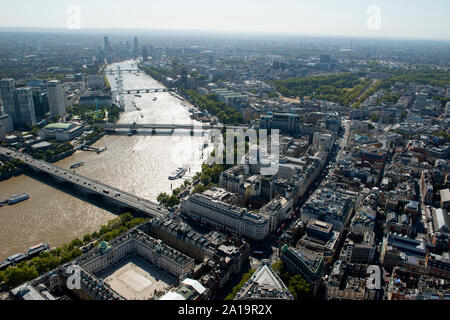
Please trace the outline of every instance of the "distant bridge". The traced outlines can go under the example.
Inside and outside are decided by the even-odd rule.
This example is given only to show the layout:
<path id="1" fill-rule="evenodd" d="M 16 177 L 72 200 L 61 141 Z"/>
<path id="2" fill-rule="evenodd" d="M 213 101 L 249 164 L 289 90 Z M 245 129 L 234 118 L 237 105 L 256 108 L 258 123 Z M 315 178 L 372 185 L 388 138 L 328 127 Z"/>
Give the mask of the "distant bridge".
<path id="1" fill-rule="evenodd" d="M 173 92 L 177 90 L 170 88 L 143 88 L 141 89 L 124 89 L 120 92 L 123 94 L 131 94 L 148 93 L 167 92 Z"/>
<path id="2" fill-rule="evenodd" d="M 109 69 L 105 71 L 106 73 L 111 74 L 124 72 L 135 73 L 140 73 L 141 71 L 142 70 L 134 69 Z"/>

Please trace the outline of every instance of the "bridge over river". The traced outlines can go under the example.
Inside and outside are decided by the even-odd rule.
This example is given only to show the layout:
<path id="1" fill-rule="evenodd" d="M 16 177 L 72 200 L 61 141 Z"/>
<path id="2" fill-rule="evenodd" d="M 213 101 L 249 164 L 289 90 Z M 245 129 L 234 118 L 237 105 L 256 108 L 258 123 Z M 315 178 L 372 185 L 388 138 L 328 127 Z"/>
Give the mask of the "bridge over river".
<path id="1" fill-rule="evenodd" d="M 223 130 L 224 126 L 220 124 L 216 125 L 212 125 L 208 123 L 198 124 L 166 124 L 144 123 L 118 123 L 114 124 L 110 123 L 99 124 L 104 130 L 129 129 L 151 129 L 174 130 L 178 129 L 193 130 L 200 130 L 204 131 L 214 129 Z M 227 130 L 228 129 L 238 129 L 247 130 L 250 128 L 244 125 L 242 126 L 225 126 Z"/>
<path id="2" fill-rule="evenodd" d="M 175 92 L 178 90 L 171 88 L 139 88 L 135 89 L 124 89 L 119 92 L 122 94 L 134 94 L 149 93 L 168 92 Z"/>
<path id="3" fill-rule="evenodd" d="M 0 156 L 9 159 L 17 159 L 23 161 L 28 167 L 37 173 L 49 175 L 61 182 L 65 182 L 75 186 L 74 190 L 78 190 L 86 194 L 94 194 L 100 196 L 106 201 L 123 209 L 130 210 L 147 215 L 151 217 L 162 218 L 169 213 L 165 210 L 154 203 L 148 200 L 110 186 L 89 178 L 79 175 L 72 171 L 63 169 L 44 161 L 36 159 L 26 154 L 9 149 L 0 147 Z"/>

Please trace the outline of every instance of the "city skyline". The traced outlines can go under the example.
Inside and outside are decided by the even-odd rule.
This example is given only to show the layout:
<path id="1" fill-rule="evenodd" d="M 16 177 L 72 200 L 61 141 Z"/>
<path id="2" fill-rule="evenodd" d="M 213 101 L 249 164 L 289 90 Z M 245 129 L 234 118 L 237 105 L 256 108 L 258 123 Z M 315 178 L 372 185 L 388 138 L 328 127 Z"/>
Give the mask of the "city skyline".
<path id="1" fill-rule="evenodd" d="M 82 0 L 75 3 L 68 1 L 60 1 L 56 4 L 45 1 L 37 3 L 31 3 L 24 1 L 17 1 L 4 8 L 0 14 L 0 28 L 50 28 L 60 29 L 75 28 L 69 31 L 100 29 L 170 30 L 175 31 L 196 31 L 280 34 L 317 36 L 420 39 L 450 40 L 450 23 L 444 14 L 450 10 L 450 4 L 445 1 L 435 1 L 432 7 L 423 1 L 415 0 L 411 3 L 402 0 L 395 3 L 384 1 L 361 1 L 356 4 L 347 0 L 338 2 L 323 0 L 313 3 L 293 1 L 288 0 L 276 3 L 265 1 L 247 1 L 243 4 L 233 0 L 225 4 L 217 2 L 212 4 L 203 0 L 197 0 L 188 2 L 177 0 L 163 2 L 158 0 L 149 3 L 138 0 L 125 3 L 107 3 L 103 0 L 92 3 Z"/>

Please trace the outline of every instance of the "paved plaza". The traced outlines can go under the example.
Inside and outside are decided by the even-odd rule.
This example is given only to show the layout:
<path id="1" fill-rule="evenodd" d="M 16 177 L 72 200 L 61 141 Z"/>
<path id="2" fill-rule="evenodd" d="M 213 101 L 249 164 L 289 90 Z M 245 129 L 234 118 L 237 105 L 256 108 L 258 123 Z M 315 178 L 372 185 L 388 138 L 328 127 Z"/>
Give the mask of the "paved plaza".
<path id="1" fill-rule="evenodd" d="M 108 286 L 128 300 L 142 300 L 157 299 L 157 296 L 165 293 L 175 284 L 176 279 L 155 267 L 144 261 L 135 257 L 134 257 L 123 262 L 102 276 Z"/>

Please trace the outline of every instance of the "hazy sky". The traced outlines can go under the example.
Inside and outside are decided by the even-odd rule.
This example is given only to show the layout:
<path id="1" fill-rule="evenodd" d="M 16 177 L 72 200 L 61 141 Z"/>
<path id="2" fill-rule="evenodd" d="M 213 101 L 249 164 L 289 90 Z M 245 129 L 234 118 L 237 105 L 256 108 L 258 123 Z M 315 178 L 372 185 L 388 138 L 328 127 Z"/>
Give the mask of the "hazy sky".
<path id="1" fill-rule="evenodd" d="M 0 0 L 0 27 L 27 27 L 66 28 L 68 22 L 77 20 L 70 20 L 67 10 L 73 4 L 80 8 L 81 28 L 130 28 L 159 29 L 184 29 L 238 31 L 260 31 L 322 35 L 395 37 L 450 40 L 450 0 L 307 0 L 133 0 L 16 0 L 12 1 Z M 380 15 L 378 20 L 376 11 L 366 12 L 370 5 L 378 6 Z M 367 27 L 368 20 L 372 28 Z"/>

